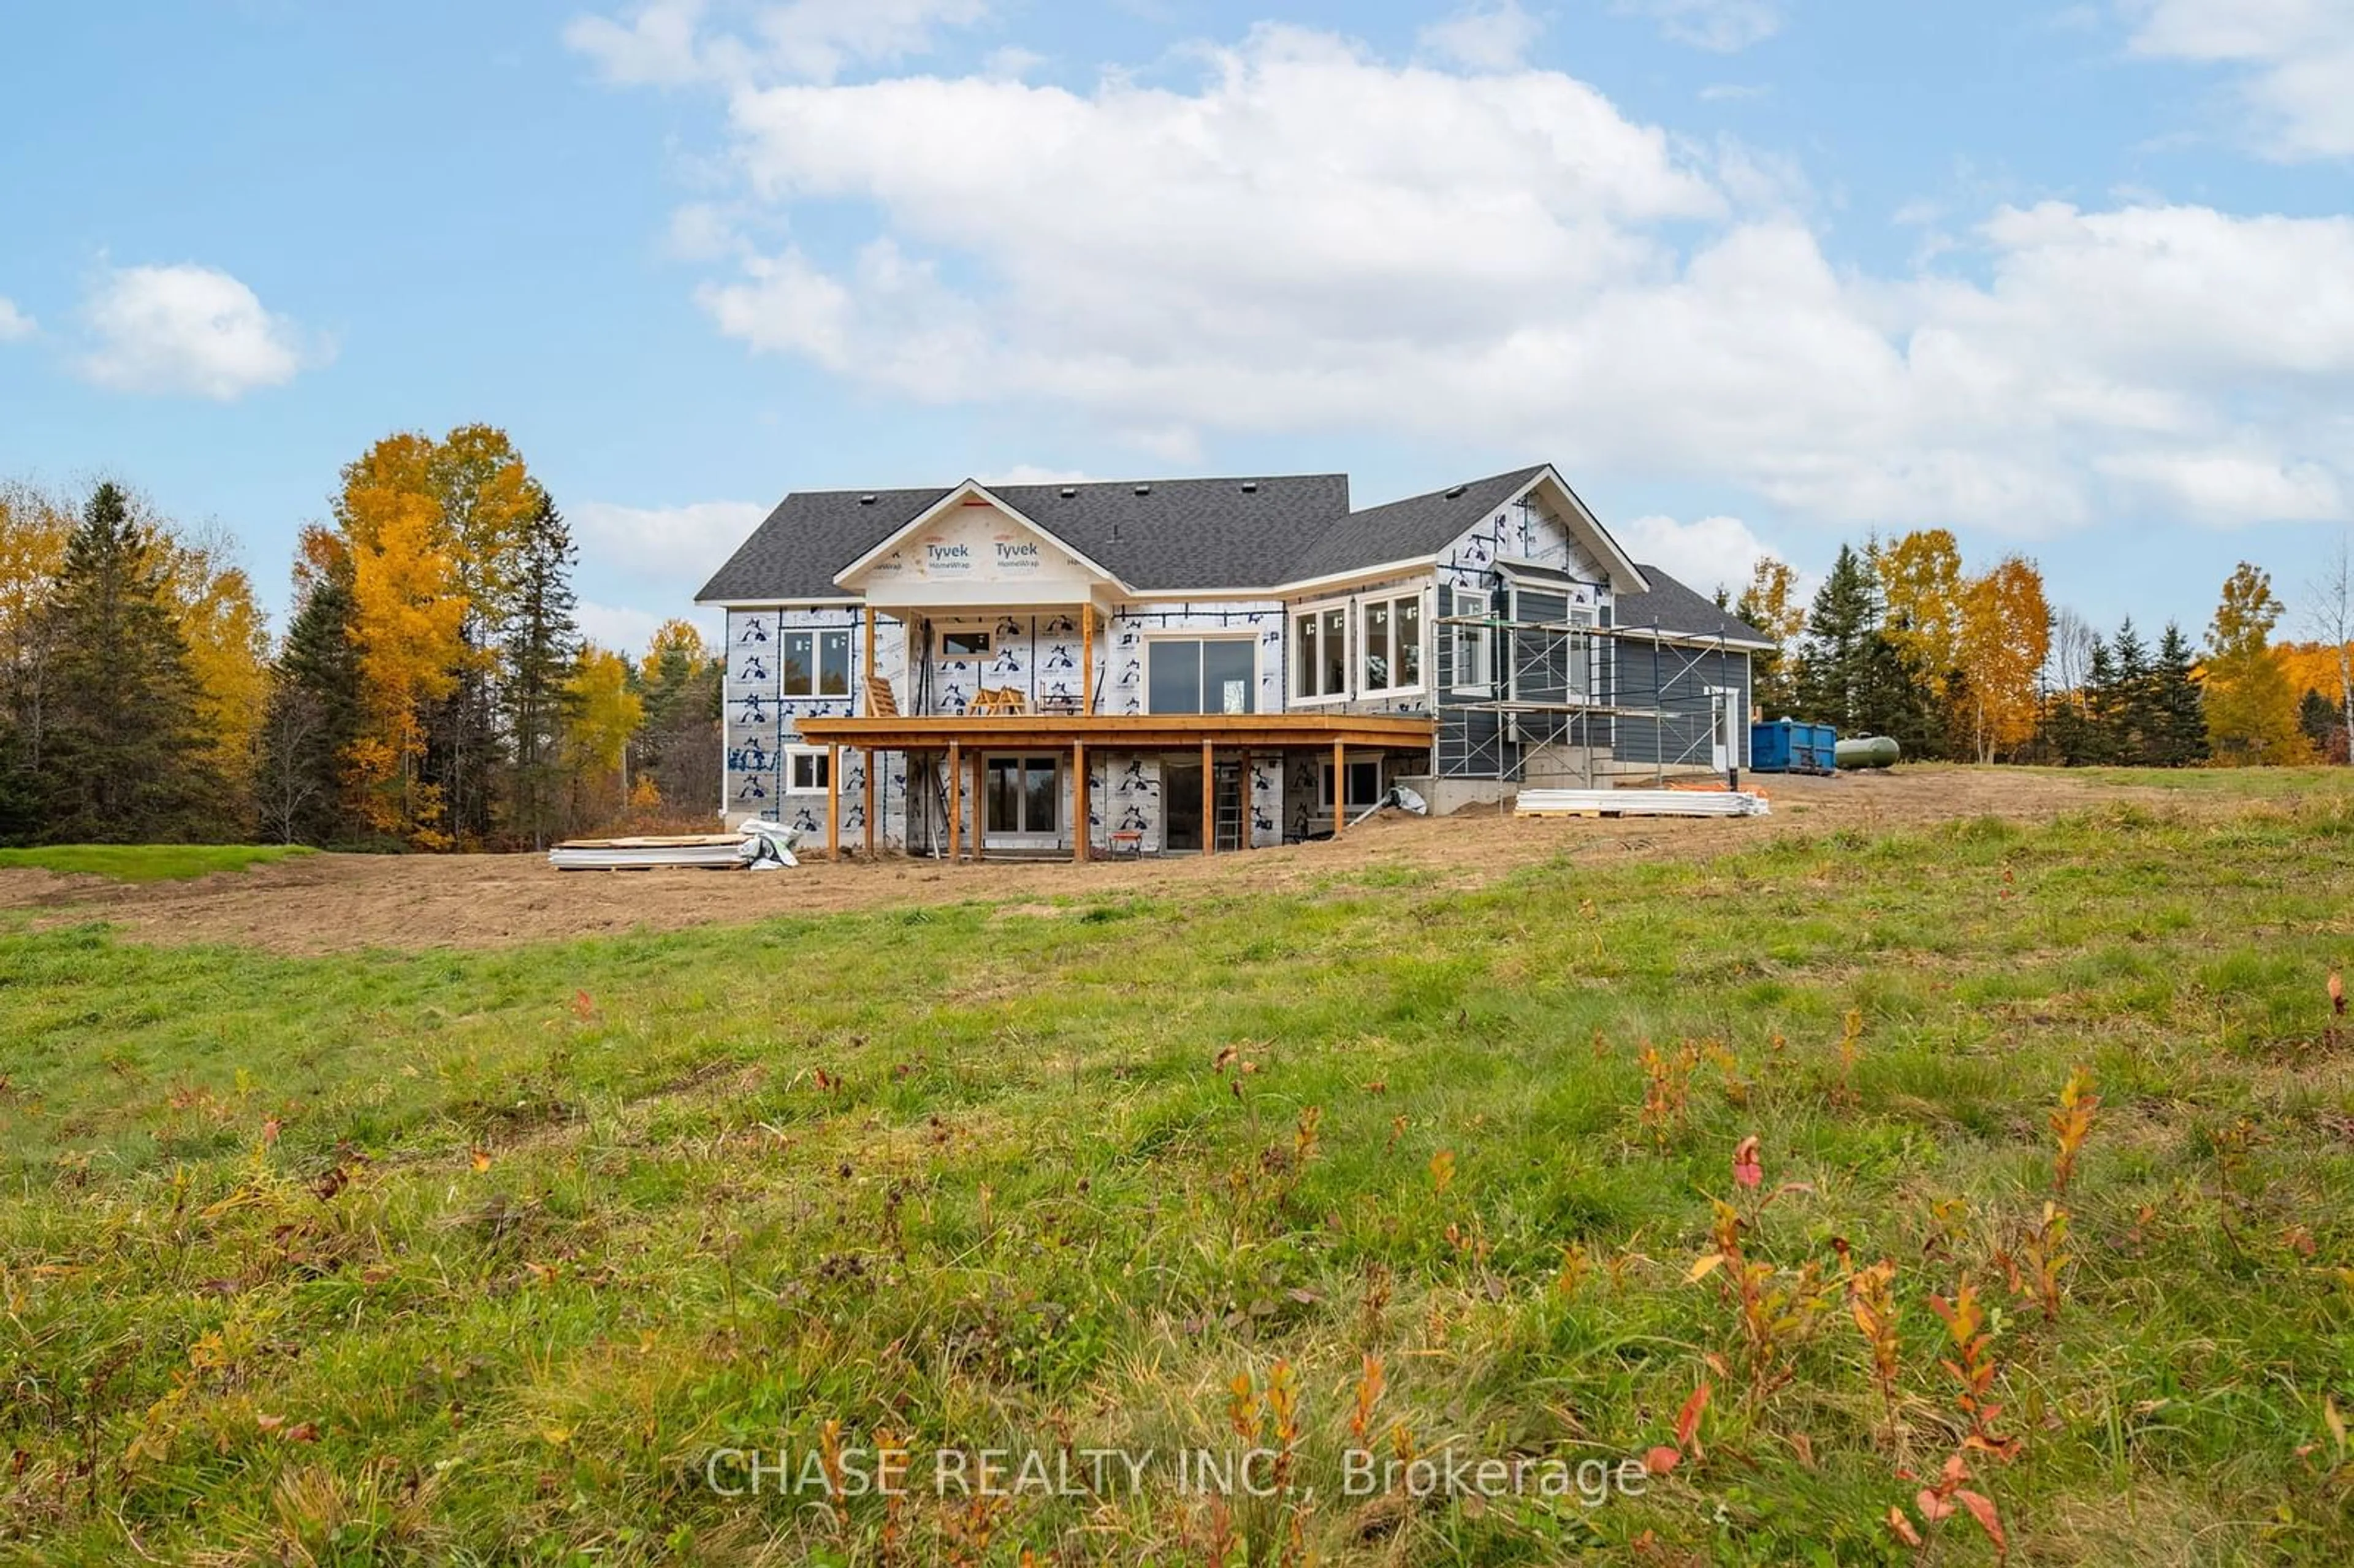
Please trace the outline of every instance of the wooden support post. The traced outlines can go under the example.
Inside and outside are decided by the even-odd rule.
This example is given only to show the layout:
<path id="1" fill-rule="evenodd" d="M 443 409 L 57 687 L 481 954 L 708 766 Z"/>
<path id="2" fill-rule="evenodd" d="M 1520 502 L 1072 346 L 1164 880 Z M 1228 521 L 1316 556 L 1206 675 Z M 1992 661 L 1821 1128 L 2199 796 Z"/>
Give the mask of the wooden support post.
<path id="1" fill-rule="evenodd" d="M 828 806 L 827 829 L 829 859 L 838 861 L 841 857 L 840 836 L 840 780 L 841 746 L 837 743 L 828 747 Z"/>
<path id="2" fill-rule="evenodd" d="M 876 814 L 877 787 L 876 770 L 883 753 L 869 746 L 864 751 L 864 853 L 871 861 L 877 844 Z"/>
<path id="3" fill-rule="evenodd" d="M 971 859 L 977 864 L 984 859 L 987 808 L 986 790 L 986 758 L 977 750 L 971 758 L 973 814 L 971 835 Z"/>
<path id="4" fill-rule="evenodd" d="M 1092 604 L 1091 599 L 1082 605 L 1082 656 L 1080 665 L 1083 687 L 1082 692 L 1081 715 L 1092 716 L 1094 694 L 1096 684 L 1092 654 L 1093 649 L 1094 616 Z"/>
<path id="5" fill-rule="evenodd" d="M 1215 786 L 1214 747 L 1211 740 L 1205 737 L 1202 744 L 1203 798 L 1202 802 L 1203 852 L 1205 856 L 1216 853 L 1215 834 Z"/>
<path id="6" fill-rule="evenodd" d="M 1073 746 L 1074 853 L 1076 863 L 1084 863 L 1089 861 L 1091 851 L 1091 815 L 1089 795 L 1089 778 L 1085 742 L 1075 741 Z"/>
<path id="7" fill-rule="evenodd" d="M 1341 836 L 1345 823 L 1345 788 L 1346 777 L 1344 743 L 1336 739 L 1332 748 L 1332 786 L 1333 800 L 1332 838 L 1337 842 Z"/>
<path id="8" fill-rule="evenodd" d="M 864 608 L 864 671 L 865 678 L 871 682 L 876 674 L 875 636 L 877 620 L 876 613 L 872 604 Z M 870 711 L 868 716 L 874 716 Z"/>
<path id="9" fill-rule="evenodd" d="M 961 809 L 962 758 L 960 743 L 951 741 L 948 751 L 947 834 L 949 862 L 952 863 L 959 857 Z"/>

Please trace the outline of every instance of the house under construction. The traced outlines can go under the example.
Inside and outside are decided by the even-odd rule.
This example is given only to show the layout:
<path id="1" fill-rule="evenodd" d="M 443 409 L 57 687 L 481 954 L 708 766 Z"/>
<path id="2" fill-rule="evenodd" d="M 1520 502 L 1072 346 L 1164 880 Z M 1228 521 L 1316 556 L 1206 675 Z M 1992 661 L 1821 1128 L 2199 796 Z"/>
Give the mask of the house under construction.
<path id="1" fill-rule="evenodd" d="M 726 813 L 779 820 L 837 847 L 967 856 L 1222 853 L 1331 833 L 1404 782 L 1444 810 L 1537 787 L 1722 772 L 1746 766 L 1751 655 L 1770 644 L 1721 607 L 1628 556 L 1554 470 L 1543 465 L 1358 511 L 1342 475 L 793 493 L 779 504 L 698 596 L 726 611 Z"/>

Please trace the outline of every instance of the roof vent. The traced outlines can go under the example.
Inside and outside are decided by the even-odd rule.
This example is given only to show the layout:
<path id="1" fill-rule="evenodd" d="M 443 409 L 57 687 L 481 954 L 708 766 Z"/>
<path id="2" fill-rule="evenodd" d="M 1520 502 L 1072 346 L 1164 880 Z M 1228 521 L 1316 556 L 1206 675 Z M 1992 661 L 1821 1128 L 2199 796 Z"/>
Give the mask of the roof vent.
<path id="1" fill-rule="evenodd" d="M 872 505 L 877 503 L 878 496 L 875 493 L 866 493 L 860 496 L 859 501 L 860 505 Z"/>
<path id="2" fill-rule="evenodd" d="M 1458 498 L 1465 494 L 1468 490 L 1468 484 L 1459 484 L 1449 489 L 1444 493 L 1445 498 L 1450 500 Z"/>
<path id="3" fill-rule="evenodd" d="M 1064 499 L 1075 498 L 1077 493 L 1076 486 L 1062 486 L 1059 492 L 1060 497 Z"/>
<path id="4" fill-rule="evenodd" d="M 1140 497 L 1149 495 L 1151 492 L 1151 486 L 1148 484 L 1139 484 L 1134 487 L 1133 493 L 1137 496 Z"/>
<path id="5" fill-rule="evenodd" d="M 1256 481 L 1246 481 L 1241 485 L 1241 489 L 1244 493 L 1257 493 L 1260 488 L 1259 482 Z"/>

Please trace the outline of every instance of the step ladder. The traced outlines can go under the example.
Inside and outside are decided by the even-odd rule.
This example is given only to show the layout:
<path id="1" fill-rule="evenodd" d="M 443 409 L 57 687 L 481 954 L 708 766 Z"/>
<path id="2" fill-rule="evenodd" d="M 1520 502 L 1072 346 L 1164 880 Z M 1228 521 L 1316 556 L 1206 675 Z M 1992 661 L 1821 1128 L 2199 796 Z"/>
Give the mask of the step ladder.
<path id="1" fill-rule="evenodd" d="M 1246 769 L 1240 764 L 1219 763 L 1215 768 L 1213 819 L 1214 846 L 1217 852 L 1239 851 L 1245 847 L 1245 807 L 1244 793 Z"/>

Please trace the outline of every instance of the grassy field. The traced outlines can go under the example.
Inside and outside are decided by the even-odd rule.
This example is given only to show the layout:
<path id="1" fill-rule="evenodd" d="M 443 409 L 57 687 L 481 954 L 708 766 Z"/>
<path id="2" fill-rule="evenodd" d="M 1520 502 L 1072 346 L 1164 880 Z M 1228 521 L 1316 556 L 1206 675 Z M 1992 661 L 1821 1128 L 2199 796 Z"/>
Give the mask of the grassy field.
<path id="1" fill-rule="evenodd" d="M 2018 1562 L 2176 1564 L 2354 1561 L 2354 1054 L 2327 986 L 2354 948 L 2354 797 L 2309 774 L 2295 798 L 1775 841 L 1723 859 L 1541 865 L 1481 893 L 1437 895 L 1376 867 L 1279 895 L 953 906 L 477 953 L 308 959 L 123 944 L 99 927 L 0 934 L 0 1558 L 244 1562 L 1396 1563 L 1990 1563 L 1980 1503 Z M 1585 1464 L 1577 1490 L 1461 1498 L 1350 1493 L 1349 1451 Z M 1093 1495 L 938 1496 L 938 1450 L 1153 1451 L 1140 1485 L 1118 1467 Z M 907 1497 L 754 1494 L 736 1449 L 854 1475 L 876 1443 L 911 1450 Z M 1280 1449 L 1285 1496 L 1175 1484 L 1169 1454 Z M 1932 1299 L 1984 1312 L 1959 1345 Z"/>
<path id="2" fill-rule="evenodd" d="M 62 874 L 90 874 L 115 881 L 137 883 L 193 879 L 219 873 L 238 871 L 313 853 L 303 846 L 76 844 L 0 850 L 0 868 L 34 868 Z"/>

